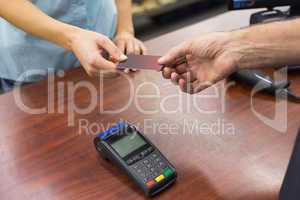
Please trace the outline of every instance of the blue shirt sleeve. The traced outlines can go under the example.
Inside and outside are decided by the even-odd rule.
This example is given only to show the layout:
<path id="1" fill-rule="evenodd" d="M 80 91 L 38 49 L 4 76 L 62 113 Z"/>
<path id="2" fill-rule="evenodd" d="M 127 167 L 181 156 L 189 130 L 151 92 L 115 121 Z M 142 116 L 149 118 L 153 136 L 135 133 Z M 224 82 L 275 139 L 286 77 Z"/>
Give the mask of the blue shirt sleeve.
<path id="1" fill-rule="evenodd" d="M 78 61 L 73 54 L 58 46 L 47 41 L 42 40 L 20 30 L 3 19 L 0 18 L 0 78 L 30 82 L 38 80 L 42 78 L 50 71 L 66 70 L 77 65 Z M 117 12 L 114 0 L 53 0 L 49 1 L 41 0 L 31 0 L 37 7 L 50 16 L 56 19 L 69 24 L 83 28 L 93 30 L 112 38 L 115 33 L 117 21 Z"/>

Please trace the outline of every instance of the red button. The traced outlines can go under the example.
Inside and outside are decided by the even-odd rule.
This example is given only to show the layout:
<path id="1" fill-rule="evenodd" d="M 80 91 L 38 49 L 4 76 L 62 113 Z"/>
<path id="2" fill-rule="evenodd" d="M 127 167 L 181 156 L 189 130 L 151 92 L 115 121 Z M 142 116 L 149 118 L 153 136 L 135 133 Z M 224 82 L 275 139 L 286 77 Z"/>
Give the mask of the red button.
<path id="1" fill-rule="evenodd" d="M 151 180 L 147 182 L 146 185 L 149 189 L 150 188 L 154 186 L 155 185 L 155 181 L 153 180 Z"/>

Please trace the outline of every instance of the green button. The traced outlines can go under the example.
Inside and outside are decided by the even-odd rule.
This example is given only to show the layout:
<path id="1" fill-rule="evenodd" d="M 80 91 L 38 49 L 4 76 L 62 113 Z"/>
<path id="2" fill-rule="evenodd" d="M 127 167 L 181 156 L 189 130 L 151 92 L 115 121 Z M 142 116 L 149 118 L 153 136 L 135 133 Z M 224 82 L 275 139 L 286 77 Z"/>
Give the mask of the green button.
<path id="1" fill-rule="evenodd" d="M 165 177 L 168 177 L 172 175 L 173 174 L 173 170 L 168 167 L 164 169 L 163 173 Z"/>

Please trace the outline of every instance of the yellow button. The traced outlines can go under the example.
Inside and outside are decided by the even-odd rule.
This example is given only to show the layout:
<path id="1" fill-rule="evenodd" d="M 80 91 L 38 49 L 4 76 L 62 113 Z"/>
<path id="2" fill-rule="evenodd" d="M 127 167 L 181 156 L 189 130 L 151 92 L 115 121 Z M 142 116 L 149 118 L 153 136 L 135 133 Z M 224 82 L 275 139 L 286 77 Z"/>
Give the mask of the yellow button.
<path id="1" fill-rule="evenodd" d="M 161 175 L 155 178 L 156 183 L 157 182 L 160 182 L 165 178 L 164 175 Z"/>

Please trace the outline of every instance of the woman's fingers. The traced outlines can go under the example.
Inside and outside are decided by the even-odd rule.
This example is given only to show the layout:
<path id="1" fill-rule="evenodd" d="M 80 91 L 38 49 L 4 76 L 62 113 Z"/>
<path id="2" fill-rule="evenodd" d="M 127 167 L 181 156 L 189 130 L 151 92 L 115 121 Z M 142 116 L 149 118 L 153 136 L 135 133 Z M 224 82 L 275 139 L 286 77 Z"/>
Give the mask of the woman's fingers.
<path id="1" fill-rule="evenodd" d="M 89 65 L 90 66 L 85 66 L 85 69 L 88 75 L 91 76 L 98 76 L 100 72 L 100 70 L 96 67 Z"/>
<path id="2" fill-rule="evenodd" d="M 118 61 L 122 61 L 127 59 L 127 58 L 118 48 L 108 37 L 100 35 L 97 39 L 96 41 L 99 46 L 107 51 L 112 58 Z"/>
<path id="3" fill-rule="evenodd" d="M 116 69 L 116 64 L 102 57 L 100 53 L 98 54 L 96 54 L 92 56 L 91 57 L 88 62 L 88 65 L 95 68 L 100 69 L 107 69 L 112 70 Z"/>
<path id="4" fill-rule="evenodd" d="M 116 43 L 117 46 L 121 52 L 125 54 L 126 52 L 126 45 L 125 41 L 121 40 L 118 40 Z"/>
<path id="5" fill-rule="evenodd" d="M 126 51 L 125 51 L 127 55 L 135 53 L 134 52 L 134 45 L 132 41 L 126 41 L 125 45 L 126 44 L 125 50 L 126 48 Z"/>
<path id="6" fill-rule="evenodd" d="M 135 39 L 130 39 L 124 42 L 125 44 L 125 50 L 126 54 L 135 54 L 140 55 L 140 54 L 142 55 L 147 53 L 147 49 L 144 44 L 140 41 L 134 38 Z"/>
<path id="7" fill-rule="evenodd" d="M 138 44 L 137 40 L 133 39 L 135 40 L 132 41 L 134 49 L 134 54 L 140 55 L 141 53 L 141 51 L 139 43 Z"/>
<path id="8" fill-rule="evenodd" d="M 124 71 L 125 73 L 129 73 L 130 71 L 130 69 L 129 68 L 125 68 Z"/>
<path id="9" fill-rule="evenodd" d="M 123 51 L 124 48 L 124 52 L 128 55 L 129 54 L 136 54 L 138 55 L 146 53 L 147 49 L 146 48 L 142 42 L 134 38 L 132 40 L 131 38 L 126 40 L 121 40 L 122 42 L 121 47 Z M 129 73 L 131 71 L 138 71 L 135 69 L 125 69 L 124 71 L 125 73 Z M 119 41 L 118 43 L 120 43 Z"/>
<path id="10" fill-rule="evenodd" d="M 140 50 L 140 54 L 142 55 L 146 55 L 147 53 L 147 49 L 145 45 L 142 43 L 144 42 L 138 41 L 139 46 Z"/>

